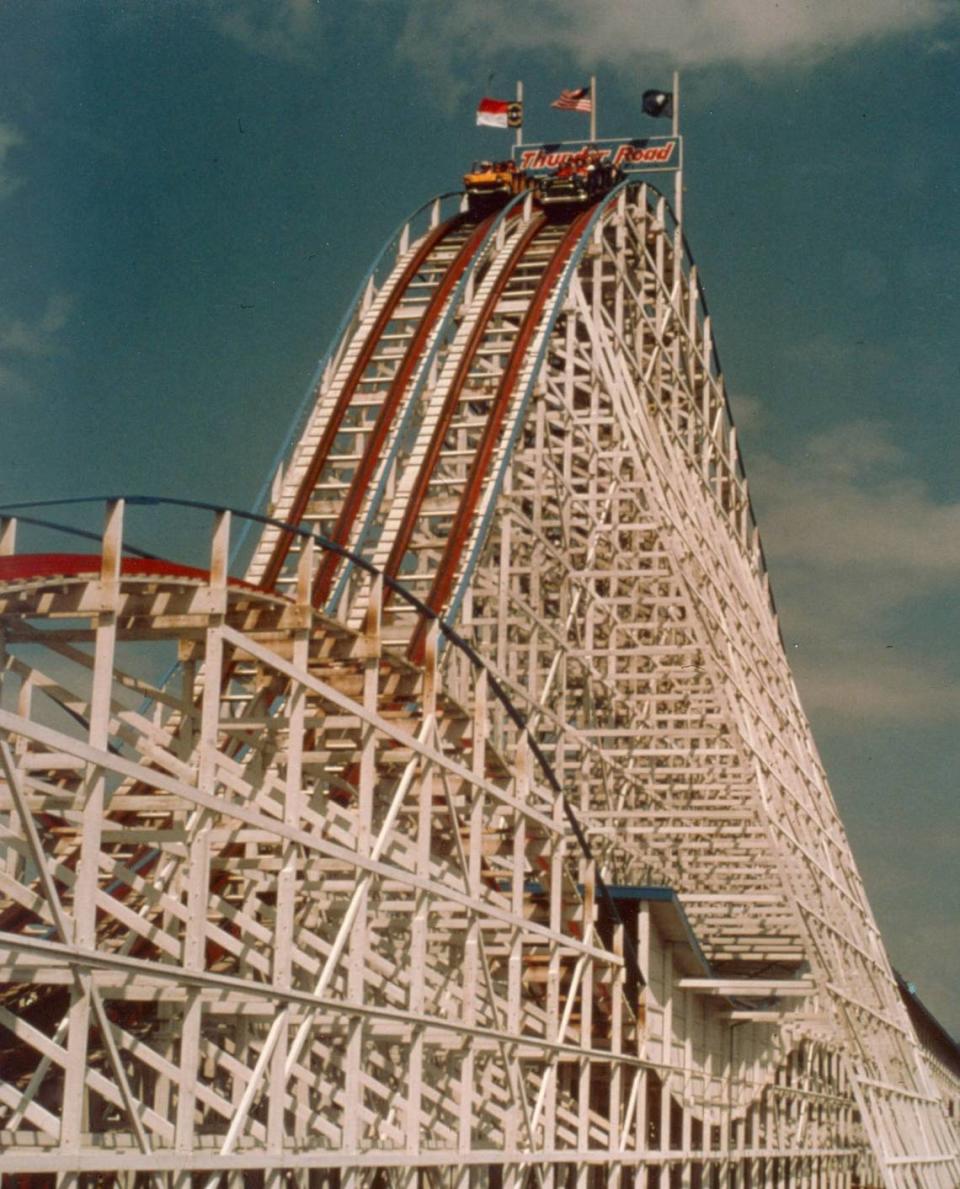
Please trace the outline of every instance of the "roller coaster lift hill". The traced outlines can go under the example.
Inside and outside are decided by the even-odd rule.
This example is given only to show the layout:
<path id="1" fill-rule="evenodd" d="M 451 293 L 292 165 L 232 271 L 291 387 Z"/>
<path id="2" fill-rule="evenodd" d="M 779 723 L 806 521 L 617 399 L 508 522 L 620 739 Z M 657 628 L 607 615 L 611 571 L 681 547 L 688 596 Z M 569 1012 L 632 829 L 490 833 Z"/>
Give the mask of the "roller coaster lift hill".
<path id="1" fill-rule="evenodd" d="M 315 377 L 257 512 L 145 495 L 0 506 L 0 1189 L 224 1189 L 674 1189 L 957 1189 L 960 1050 L 911 1017 L 891 966 L 790 671 L 702 282 L 681 223 L 682 157 L 675 77 L 673 113 L 672 136 L 599 139 L 592 124 L 586 140 L 521 144 L 468 172 L 462 190 L 431 198 L 401 224 L 368 271 Z M 162 514 L 163 540 L 182 540 L 199 523 L 203 554 L 189 565 L 144 551 Z M 673 206 L 647 174 L 674 174 Z"/>

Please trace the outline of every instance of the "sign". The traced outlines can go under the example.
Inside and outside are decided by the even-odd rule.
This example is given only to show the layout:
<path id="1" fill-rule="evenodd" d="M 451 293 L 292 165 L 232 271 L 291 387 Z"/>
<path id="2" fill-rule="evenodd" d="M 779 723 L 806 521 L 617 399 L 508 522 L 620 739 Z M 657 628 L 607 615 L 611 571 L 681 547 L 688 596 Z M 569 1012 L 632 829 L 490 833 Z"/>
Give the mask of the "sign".
<path id="1" fill-rule="evenodd" d="M 678 136 L 628 139 L 624 138 L 579 142 L 559 142 L 544 144 L 521 144 L 513 148 L 513 157 L 519 169 L 534 175 L 550 172 L 566 164 L 609 163 L 621 169 L 627 174 L 670 171 L 681 168 L 682 139 Z"/>

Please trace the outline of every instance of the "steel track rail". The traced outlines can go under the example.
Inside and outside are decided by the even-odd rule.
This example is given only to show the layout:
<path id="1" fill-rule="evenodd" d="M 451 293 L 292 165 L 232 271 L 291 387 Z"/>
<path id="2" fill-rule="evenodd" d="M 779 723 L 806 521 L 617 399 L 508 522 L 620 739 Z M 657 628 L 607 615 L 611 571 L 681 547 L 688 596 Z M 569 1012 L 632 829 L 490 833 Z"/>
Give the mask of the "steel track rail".
<path id="1" fill-rule="evenodd" d="M 496 473 L 485 487 L 478 524 L 471 533 L 472 543 L 469 556 L 464 564 L 457 587 L 448 605 L 448 613 L 453 620 L 457 618 L 465 590 L 489 529 L 493 509 L 503 487 L 506 472 L 518 440 L 535 380 L 545 362 L 551 334 L 557 318 L 557 303 L 555 300 L 540 337 L 540 344 L 523 392 L 520 396 L 518 409 Z M 560 289 L 559 296 L 567 293 L 574 269 L 578 267 L 589 237 L 628 188 L 631 183 L 622 183 L 591 209 L 589 222 L 578 244 L 570 255 L 559 281 Z"/>

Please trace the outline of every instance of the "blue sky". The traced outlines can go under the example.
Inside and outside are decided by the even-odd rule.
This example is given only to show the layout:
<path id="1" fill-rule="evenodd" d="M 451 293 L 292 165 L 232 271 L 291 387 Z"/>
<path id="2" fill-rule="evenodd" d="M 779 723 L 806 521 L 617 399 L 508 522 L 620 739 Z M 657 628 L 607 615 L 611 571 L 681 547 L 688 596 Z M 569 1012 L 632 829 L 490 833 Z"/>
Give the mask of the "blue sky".
<path id="1" fill-rule="evenodd" d="M 469 160 L 505 150 L 508 134 L 473 127 L 473 107 L 482 94 L 511 97 L 517 77 L 527 88 L 527 140 L 579 135 L 586 118 L 549 109 L 557 92 L 598 75 L 600 135 L 663 131 L 640 113 L 640 93 L 682 69 L 682 129 L 686 138 L 686 231 L 705 283 L 792 665 L 891 956 L 949 1028 L 960 1033 L 960 881 L 957 862 L 960 699 L 960 512 L 958 434 L 960 210 L 960 28 L 955 7 L 932 0 L 767 5 L 760 0 L 578 0 L 363 0 L 338 6 L 305 0 L 3 0 L 0 24 L 0 501 L 144 490 L 252 506 L 317 362 L 368 264 L 403 217 L 434 193 L 455 188 Z"/>

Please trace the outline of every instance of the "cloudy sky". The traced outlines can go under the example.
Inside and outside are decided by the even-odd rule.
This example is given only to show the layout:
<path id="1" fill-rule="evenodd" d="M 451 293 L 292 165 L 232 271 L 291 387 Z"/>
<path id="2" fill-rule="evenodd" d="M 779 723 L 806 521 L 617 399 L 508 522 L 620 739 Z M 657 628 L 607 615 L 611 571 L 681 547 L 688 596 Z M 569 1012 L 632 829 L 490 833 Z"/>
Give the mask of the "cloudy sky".
<path id="1" fill-rule="evenodd" d="M 251 507 L 329 339 L 369 262 L 405 215 L 434 193 L 455 188 L 468 161 L 504 149 L 508 134 L 472 126 L 479 96 L 511 97 L 516 78 L 526 83 L 528 140 L 579 135 L 585 117 L 549 110 L 556 93 L 598 74 L 601 135 L 662 131 L 640 113 L 639 94 L 681 70 L 687 169 L 686 230 L 705 282 L 792 664 L 893 961 L 952 1030 L 960 1034 L 960 874 L 957 861 L 960 710 L 960 512 L 958 434 L 960 223 L 960 29 L 955 6 L 935 0 L 810 0 L 774 5 L 755 0 L 355 0 L 2 0 L 0 13 L 0 501 L 144 490 Z"/>

